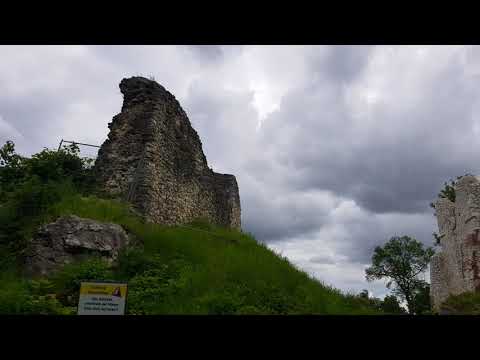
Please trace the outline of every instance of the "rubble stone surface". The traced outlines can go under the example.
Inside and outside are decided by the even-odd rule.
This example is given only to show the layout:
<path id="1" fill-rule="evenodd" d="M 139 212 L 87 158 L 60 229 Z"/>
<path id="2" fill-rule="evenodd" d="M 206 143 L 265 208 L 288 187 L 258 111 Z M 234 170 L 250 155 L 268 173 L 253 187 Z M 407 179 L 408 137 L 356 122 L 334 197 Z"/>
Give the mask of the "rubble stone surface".
<path id="1" fill-rule="evenodd" d="M 216 173 L 208 167 L 199 136 L 192 127 L 186 114 L 174 96 L 157 82 L 141 77 L 133 77 L 121 80 L 120 87 L 124 99 L 121 113 L 115 116 L 109 125 L 110 131 L 108 138 L 101 147 L 95 165 L 95 172 L 99 184 L 106 193 L 119 197 L 131 203 L 134 207 L 147 221 L 169 225 L 183 224 L 202 218 L 216 225 L 240 230 L 241 222 L 239 190 L 235 176 Z"/>
<path id="2" fill-rule="evenodd" d="M 439 230 L 441 250 L 434 255 L 430 264 L 431 288 L 431 295 L 433 308 L 438 310 L 443 301 L 450 295 L 456 295 L 466 292 L 480 291 L 480 241 L 479 237 L 480 225 L 480 177 L 467 175 L 459 179 L 455 185 L 455 202 L 441 198 L 435 204 L 436 213 Z"/>

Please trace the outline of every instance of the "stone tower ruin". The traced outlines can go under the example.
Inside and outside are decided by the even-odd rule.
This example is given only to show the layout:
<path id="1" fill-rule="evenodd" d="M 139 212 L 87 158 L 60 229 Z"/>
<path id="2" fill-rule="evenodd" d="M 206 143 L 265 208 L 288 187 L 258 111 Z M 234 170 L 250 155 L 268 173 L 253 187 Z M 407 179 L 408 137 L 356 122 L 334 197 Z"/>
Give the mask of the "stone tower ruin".
<path id="1" fill-rule="evenodd" d="M 442 302 L 451 295 L 456 295 L 466 292 L 480 291 L 480 241 L 479 237 L 480 225 L 480 178 L 468 175 L 460 178 L 455 185 L 455 202 L 442 198 L 435 203 L 435 207 L 438 224 L 441 250 L 435 254 L 431 261 L 430 269 L 431 283 L 431 295 L 433 308 L 438 310 Z"/>
<path id="2" fill-rule="evenodd" d="M 238 229 L 241 227 L 239 189 L 234 175 L 214 173 L 208 166 L 199 136 L 192 127 L 186 114 L 175 97 L 157 82 L 141 77 L 133 77 L 121 80 L 120 89 L 124 97 L 121 113 L 115 116 L 109 126 L 110 132 L 107 140 L 101 145 L 95 165 L 96 178 L 100 187 L 108 194 L 119 197 L 131 203 L 138 212 L 148 221 L 161 224 L 174 225 L 183 224 L 201 218 L 220 226 Z"/>

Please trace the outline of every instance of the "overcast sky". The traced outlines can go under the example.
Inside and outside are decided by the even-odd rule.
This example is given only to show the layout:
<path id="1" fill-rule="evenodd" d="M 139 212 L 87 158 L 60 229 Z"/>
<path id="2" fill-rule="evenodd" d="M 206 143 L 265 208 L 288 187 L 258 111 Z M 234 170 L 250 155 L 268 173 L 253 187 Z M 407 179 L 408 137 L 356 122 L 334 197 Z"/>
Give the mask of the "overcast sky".
<path id="1" fill-rule="evenodd" d="M 242 210 L 242 228 L 315 277 L 340 289 L 357 293 L 366 288 L 381 298 L 387 293 L 383 282 L 367 283 L 363 276 L 374 249 L 396 234 L 413 236 L 427 245 L 433 245 L 432 232 L 436 230 L 436 220 L 429 205 L 445 181 L 467 172 L 480 173 L 480 48 L 471 46 L 5 46 L 0 46 L 0 143 L 13 139 L 20 154 L 29 155 L 45 147 L 56 148 L 61 138 L 100 145 L 107 137 L 107 123 L 121 110 L 122 98 L 118 85 L 122 78 L 137 75 L 152 76 L 178 99 L 200 137 L 209 165 L 217 172 L 235 174 L 239 185 Z M 87 147 L 83 154 L 93 155 Z"/>

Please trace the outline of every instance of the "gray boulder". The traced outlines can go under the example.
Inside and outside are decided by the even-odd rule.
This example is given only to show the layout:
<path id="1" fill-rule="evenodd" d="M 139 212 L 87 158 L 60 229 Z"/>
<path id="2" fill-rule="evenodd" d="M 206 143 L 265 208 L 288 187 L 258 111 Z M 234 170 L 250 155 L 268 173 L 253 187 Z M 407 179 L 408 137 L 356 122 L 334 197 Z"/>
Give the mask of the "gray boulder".
<path id="1" fill-rule="evenodd" d="M 119 225 L 111 223 L 104 223 L 71 215 L 58 218 L 55 222 L 42 226 L 37 232 L 32 239 L 26 259 L 26 270 L 29 276 L 44 276 L 51 273 L 63 265 L 94 256 L 98 256 L 112 263 L 117 257 L 120 249 L 129 243 L 129 237 L 125 230 Z"/>

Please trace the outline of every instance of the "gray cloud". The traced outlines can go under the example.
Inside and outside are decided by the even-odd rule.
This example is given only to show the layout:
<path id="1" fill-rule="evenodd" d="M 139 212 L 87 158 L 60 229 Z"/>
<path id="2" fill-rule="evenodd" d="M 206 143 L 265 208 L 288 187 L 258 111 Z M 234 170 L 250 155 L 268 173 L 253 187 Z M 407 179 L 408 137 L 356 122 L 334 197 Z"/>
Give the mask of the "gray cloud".
<path id="1" fill-rule="evenodd" d="M 323 255 L 319 255 L 321 256 L 314 256 L 309 259 L 309 260 L 311 263 L 322 264 L 332 264 L 332 265 L 337 263 L 332 257 Z"/>
<path id="2" fill-rule="evenodd" d="M 188 48 L 194 53 L 194 56 L 196 56 L 203 60 L 210 61 L 219 61 L 222 59 L 223 55 L 223 51 L 221 47 L 222 46 L 214 45 L 193 45 Z"/>
<path id="3" fill-rule="evenodd" d="M 354 46 L 348 46 L 338 45 L 331 48 L 325 63 L 320 62 L 319 66 L 322 72 L 331 78 L 335 82 L 351 82 L 361 73 L 368 62 L 373 46 L 366 46 L 362 45 Z M 315 62 L 312 67 L 315 68 Z"/>
<path id="4" fill-rule="evenodd" d="M 262 130 L 263 143 L 272 150 L 273 157 L 263 159 L 285 165 L 287 171 L 283 175 L 287 186 L 299 190 L 324 189 L 353 198 L 367 209 L 376 212 L 413 212 L 424 211 L 435 196 L 441 183 L 456 174 L 462 174 L 465 170 L 478 171 L 475 158 L 480 149 L 472 129 L 477 120 L 471 117 L 473 106 L 479 102 L 479 96 L 468 79 L 464 78 L 461 63 L 452 63 L 450 67 L 442 69 L 421 85 L 424 92 L 411 104 L 399 97 L 391 100 L 406 105 L 402 107 L 390 101 L 373 105 L 367 114 L 357 117 L 347 100 L 348 90 L 340 82 L 311 84 L 287 95 L 282 102 L 280 111 L 274 113 L 265 120 Z M 335 71 L 328 76 L 334 77 Z M 261 165 L 255 171 L 261 171 Z"/>

